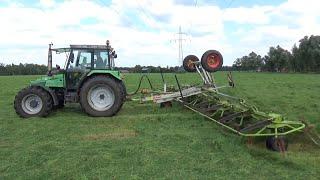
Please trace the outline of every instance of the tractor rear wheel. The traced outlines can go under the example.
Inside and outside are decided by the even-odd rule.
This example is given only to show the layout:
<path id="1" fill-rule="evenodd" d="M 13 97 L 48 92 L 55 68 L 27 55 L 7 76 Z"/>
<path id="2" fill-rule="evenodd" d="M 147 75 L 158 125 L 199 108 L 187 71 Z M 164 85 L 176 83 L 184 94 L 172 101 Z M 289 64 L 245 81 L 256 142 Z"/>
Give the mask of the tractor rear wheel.
<path id="1" fill-rule="evenodd" d="M 121 92 L 122 102 L 120 108 L 117 110 L 119 111 L 126 100 L 127 93 L 125 85 L 123 81 L 121 81 L 117 84 L 119 84 L 119 87 Z"/>
<path id="2" fill-rule="evenodd" d="M 201 64 L 204 69 L 209 72 L 214 72 L 218 70 L 222 67 L 223 63 L 223 58 L 220 52 L 215 50 L 207 50 L 203 55 L 201 59 Z"/>
<path id="3" fill-rule="evenodd" d="M 183 61 L 183 65 L 184 69 L 188 72 L 196 72 L 196 65 L 195 63 L 199 61 L 199 58 L 197 56 L 193 55 L 189 55 L 185 57 Z"/>
<path id="4" fill-rule="evenodd" d="M 32 86 L 31 87 L 25 88 L 20 91 L 15 97 L 14 106 L 16 113 L 21 117 L 26 118 L 38 116 L 44 117 L 48 115 L 52 109 L 53 105 L 52 99 L 50 95 L 50 94 L 40 87 Z"/>
<path id="5" fill-rule="evenodd" d="M 125 85 L 122 80 L 121 82 L 120 80 L 119 85 L 121 90 L 122 98 L 122 103 L 124 103 L 126 99 L 127 93 Z"/>
<path id="6" fill-rule="evenodd" d="M 104 76 L 96 76 L 91 78 L 85 82 L 81 89 L 80 94 L 80 102 L 81 106 L 87 114 L 97 117 L 101 117 L 105 116 L 107 117 L 115 115 L 120 109 L 123 103 L 124 98 L 123 97 L 123 91 L 119 84 L 120 82 L 108 77 Z"/>

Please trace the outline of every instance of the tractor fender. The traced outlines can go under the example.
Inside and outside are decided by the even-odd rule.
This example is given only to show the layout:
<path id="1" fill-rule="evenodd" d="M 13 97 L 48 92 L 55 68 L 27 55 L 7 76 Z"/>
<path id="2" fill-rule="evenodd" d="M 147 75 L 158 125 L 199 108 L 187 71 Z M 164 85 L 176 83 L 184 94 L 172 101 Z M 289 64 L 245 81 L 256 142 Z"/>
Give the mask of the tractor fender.
<path id="1" fill-rule="evenodd" d="M 119 71 L 111 70 L 94 70 L 90 71 L 87 75 L 88 77 L 96 75 L 108 75 L 115 78 L 116 79 L 120 80 L 120 81 L 122 80 L 120 76 L 120 72 Z"/>
<path id="2" fill-rule="evenodd" d="M 59 104 L 58 98 L 57 97 L 54 91 L 51 89 L 47 87 L 36 85 L 30 85 L 33 86 L 40 87 L 41 88 L 47 92 L 49 93 L 52 98 L 54 104 L 53 105 L 55 106 Z"/>
<path id="3" fill-rule="evenodd" d="M 114 74 L 110 73 L 90 73 L 88 74 L 83 78 L 79 84 L 78 88 L 77 88 L 79 92 L 81 88 L 86 81 L 91 78 L 95 76 L 105 76 L 111 78 L 112 78 L 118 81 L 122 81 L 122 79 L 120 78 L 117 77 L 119 76 L 114 76 Z"/>

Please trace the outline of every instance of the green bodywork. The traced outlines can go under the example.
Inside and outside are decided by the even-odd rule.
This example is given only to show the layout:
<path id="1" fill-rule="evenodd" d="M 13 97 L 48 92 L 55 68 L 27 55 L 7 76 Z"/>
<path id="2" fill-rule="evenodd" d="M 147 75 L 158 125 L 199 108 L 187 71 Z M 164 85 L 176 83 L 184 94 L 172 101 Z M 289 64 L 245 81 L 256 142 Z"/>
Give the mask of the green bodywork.
<path id="1" fill-rule="evenodd" d="M 37 86 L 52 88 L 50 87 L 63 88 L 65 87 L 65 78 L 64 74 L 56 74 L 58 75 L 49 76 L 45 76 L 35 80 L 31 81 L 30 85 L 39 85 Z"/>
<path id="2" fill-rule="evenodd" d="M 66 88 L 66 84 L 65 73 L 61 73 L 51 76 L 44 76 L 38 79 L 31 81 L 30 85 L 35 85 L 43 87 L 46 89 L 49 88 Z M 119 80 L 121 80 L 121 75 L 119 71 L 113 70 L 91 70 L 79 81 L 81 81 L 86 77 L 94 76 L 95 75 L 99 74 L 110 75 L 115 78 Z"/>
<path id="3" fill-rule="evenodd" d="M 121 80 L 121 75 L 120 71 L 114 70 L 101 70 L 97 69 L 95 70 L 91 70 L 87 75 L 87 76 L 91 76 L 97 74 L 108 74 L 119 80 Z"/>

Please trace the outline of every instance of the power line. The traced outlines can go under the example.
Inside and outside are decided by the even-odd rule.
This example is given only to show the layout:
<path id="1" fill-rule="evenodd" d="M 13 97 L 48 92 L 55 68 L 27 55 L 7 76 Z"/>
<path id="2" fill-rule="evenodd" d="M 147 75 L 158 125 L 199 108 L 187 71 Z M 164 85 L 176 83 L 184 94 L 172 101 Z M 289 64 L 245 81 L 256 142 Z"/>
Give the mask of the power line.
<path id="1" fill-rule="evenodd" d="M 227 9 L 232 5 L 235 0 L 230 0 L 229 4 L 228 4 L 227 8 L 224 9 Z"/>
<path id="2" fill-rule="evenodd" d="M 230 8 L 230 7 L 233 3 L 235 0 L 230 0 L 229 3 L 223 12 L 221 17 L 223 18 L 224 15 L 226 11 L 226 9 Z"/>
<path id="3" fill-rule="evenodd" d="M 184 41 L 188 40 L 182 37 L 187 35 L 187 34 L 183 32 L 182 33 L 181 26 L 179 26 L 179 32 L 175 34 L 179 35 L 177 36 L 179 37 L 172 40 L 170 41 L 176 42 L 178 41 L 179 52 L 178 59 L 178 65 L 181 65 L 183 60 L 183 41 Z"/>
<path id="4" fill-rule="evenodd" d="M 122 14 L 116 9 L 111 6 L 110 6 L 103 1 L 101 0 L 97 0 L 95 1 L 99 4 L 101 4 L 109 8 L 115 12 L 120 16 L 118 17 L 122 17 L 123 16 L 124 17 L 126 22 L 131 26 L 133 25 L 132 21 L 124 14 Z"/>
<path id="5" fill-rule="evenodd" d="M 139 11 L 143 13 L 141 14 L 144 14 L 146 18 L 150 21 L 152 21 L 153 18 L 147 13 L 146 13 L 144 9 L 139 1 L 140 0 L 136 0 L 137 3 L 139 7 Z M 152 25 L 147 21 L 146 21 L 149 26 L 151 27 Z"/>
<path id="6" fill-rule="evenodd" d="M 191 31 L 193 27 L 193 25 L 192 18 L 190 21 L 189 19 L 190 25 L 187 32 L 189 33 L 187 34 L 191 34 Z M 194 8 L 197 8 L 198 6 L 198 0 L 194 0 Z"/>

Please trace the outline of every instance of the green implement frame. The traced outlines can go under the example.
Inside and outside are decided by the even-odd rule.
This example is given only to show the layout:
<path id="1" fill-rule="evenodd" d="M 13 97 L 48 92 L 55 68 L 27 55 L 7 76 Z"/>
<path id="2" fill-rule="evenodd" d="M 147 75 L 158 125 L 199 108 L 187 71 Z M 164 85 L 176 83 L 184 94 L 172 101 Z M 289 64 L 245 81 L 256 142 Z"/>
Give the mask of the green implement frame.
<path id="1" fill-rule="evenodd" d="M 247 104 L 245 100 L 234 97 L 217 92 L 214 88 L 202 88 L 202 92 L 197 95 L 182 98 L 182 97 L 175 99 L 187 108 L 216 123 L 242 136 L 250 137 L 267 136 L 272 136 L 276 137 L 283 136 L 296 132 L 301 131 L 305 128 L 305 124 L 301 122 L 295 121 L 290 121 L 286 120 L 286 118 L 279 114 L 271 113 L 267 113 L 260 111 L 254 106 Z"/>

